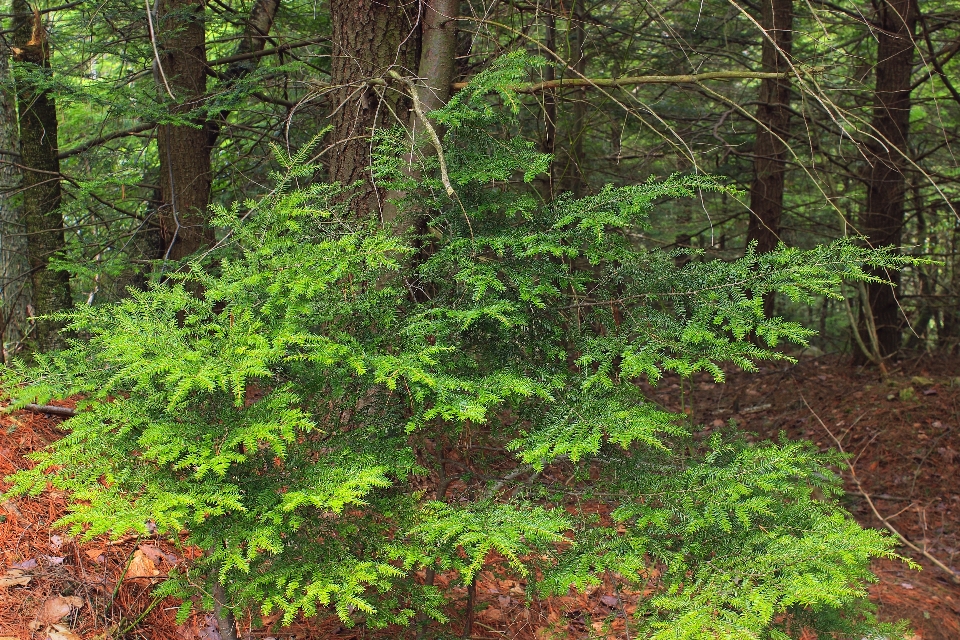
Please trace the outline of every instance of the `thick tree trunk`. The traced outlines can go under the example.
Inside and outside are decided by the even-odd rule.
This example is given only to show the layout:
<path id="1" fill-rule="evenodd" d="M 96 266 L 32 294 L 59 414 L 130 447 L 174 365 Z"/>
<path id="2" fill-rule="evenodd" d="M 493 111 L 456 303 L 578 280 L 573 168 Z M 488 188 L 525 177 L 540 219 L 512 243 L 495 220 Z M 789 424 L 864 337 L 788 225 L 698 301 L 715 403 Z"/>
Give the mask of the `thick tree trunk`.
<path id="1" fill-rule="evenodd" d="M 25 336 L 28 322 L 30 301 L 29 271 L 25 232 L 19 198 L 10 194 L 19 189 L 22 178 L 20 170 L 15 166 L 13 157 L 1 157 L 0 162 L 0 339 L 3 363 L 8 361 L 8 349 L 13 350 Z M 19 149 L 19 137 L 15 94 L 7 89 L 10 76 L 8 50 L 0 51 L 0 76 L 4 82 L 0 87 L 0 149 Z"/>
<path id="2" fill-rule="evenodd" d="M 158 153 L 160 160 L 160 180 L 162 199 L 159 215 L 164 247 L 164 259 L 179 260 L 213 243 L 214 233 L 208 222 L 207 209 L 211 187 L 210 134 L 206 127 L 165 124 L 158 127 Z M 206 73 L 207 67 L 204 26 L 204 0 L 159 0 L 157 15 L 157 34 L 158 58 L 154 64 L 154 73 L 161 97 L 169 102 L 171 113 L 185 114 L 201 106 L 206 90 Z"/>
<path id="3" fill-rule="evenodd" d="M 331 180 L 347 185 L 359 183 L 360 187 L 351 201 L 351 208 L 359 216 L 375 215 L 382 217 L 383 192 L 373 181 L 370 170 L 371 135 L 378 128 L 389 127 L 398 122 L 407 126 L 410 121 L 410 104 L 397 90 L 382 91 L 382 81 L 391 69 L 403 76 L 411 76 L 417 68 L 420 56 L 421 31 L 418 11 L 420 3 L 410 3 L 399 0 L 352 0 L 331 3 L 333 54 L 331 62 L 332 83 L 338 88 L 333 93 L 331 103 L 336 106 L 331 118 L 333 144 L 337 146 L 331 156 L 329 171 Z"/>
<path id="4" fill-rule="evenodd" d="M 865 235 L 872 246 L 900 246 L 904 215 L 906 155 L 911 102 L 910 93 L 912 69 L 914 58 L 914 36 L 917 19 L 917 0 L 879 0 L 879 28 L 875 30 L 878 43 L 875 92 L 872 123 L 872 137 L 866 146 L 866 155 L 870 165 L 868 170 L 866 207 L 861 219 L 859 231 Z M 867 293 L 880 357 L 890 356 L 899 349 L 904 321 L 892 286 L 880 284 L 868 284 Z M 899 282 L 898 272 L 883 272 L 878 275 L 895 283 Z M 870 324 L 863 321 L 861 329 L 867 345 L 872 343 L 865 327 Z"/>
<path id="5" fill-rule="evenodd" d="M 34 313 L 38 315 L 51 314 L 69 308 L 72 303 L 67 272 L 49 270 L 49 259 L 65 247 L 64 225 L 60 207 L 61 198 L 60 167 L 58 158 L 57 117 L 55 101 L 48 91 L 39 91 L 28 85 L 18 89 L 21 163 L 23 167 L 23 226 L 27 239 L 27 256 L 30 270 Z M 39 13 L 32 11 L 25 0 L 14 0 L 14 60 L 16 64 L 37 66 L 49 70 L 49 46 Z M 59 345 L 61 323 L 50 320 L 38 320 L 35 329 L 36 347 L 40 350 L 48 350 Z"/>
<path id="6" fill-rule="evenodd" d="M 757 241 L 757 251 L 766 252 L 775 249 L 778 243 L 783 206 L 786 146 L 785 141 L 789 133 L 790 80 L 786 79 L 766 79 L 761 81 L 759 105 L 757 111 L 758 124 L 754 148 L 754 176 L 751 188 L 750 215 L 747 242 Z M 762 46 L 762 72 L 782 73 L 790 70 L 788 62 L 792 46 L 793 0 L 761 0 L 762 11 L 761 24 L 766 33 Z"/>

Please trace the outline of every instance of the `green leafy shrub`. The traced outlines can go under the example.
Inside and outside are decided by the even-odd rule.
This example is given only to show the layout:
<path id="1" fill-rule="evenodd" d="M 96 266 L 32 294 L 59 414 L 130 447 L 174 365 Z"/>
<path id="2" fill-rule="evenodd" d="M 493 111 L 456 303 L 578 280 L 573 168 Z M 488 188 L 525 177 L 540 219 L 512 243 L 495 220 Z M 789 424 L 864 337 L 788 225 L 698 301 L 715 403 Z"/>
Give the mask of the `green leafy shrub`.
<path id="1" fill-rule="evenodd" d="M 750 444 L 736 437 L 697 443 L 683 417 L 666 412 L 644 397 L 637 380 L 705 371 L 722 381 L 724 362 L 751 369 L 757 360 L 783 358 L 775 348 L 784 341 L 802 344 L 810 332 L 799 325 L 763 315 L 762 295 L 773 290 L 800 302 L 838 293 L 842 280 L 870 280 L 865 267 L 897 267 L 904 259 L 841 242 L 807 251 L 787 248 L 730 262 L 692 260 L 679 267 L 676 254 L 646 248 L 636 241 L 656 200 L 727 188 L 707 176 L 681 176 L 545 203 L 513 177 L 535 178 L 551 161 L 522 139 L 496 133 L 510 128 L 511 86 L 523 75 L 525 60 L 507 57 L 433 115 L 445 129 L 444 147 L 454 198 L 443 187 L 435 154 L 410 167 L 407 133 L 397 129 L 380 135 L 376 175 L 398 195 L 399 228 L 347 214 L 348 186 L 297 183 L 312 175 L 307 153 L 281 158 L 276 188 L 261 199 L 216 212 L 225 236 L 213 253 L 214 270 L 199 267 L 113 305 L 79 308 L 67 316 L 75 338 L 67 349 L 6 373 L 5 388 L 17 404 L 80 394 L 84 399 L 64 438 L 36 457 L 37 467 L 14 475 L 15 492 L 41 492 L 49 483 L 74 495 L 73 507 L 61 524 L 87 536 L 134 531 L 189 532 L 188 542 L 207 551 L 187 575 L 174 576 L 159 591 L 189 595 L 206 579 L 223 582 L 232 606 L 284 611 L 286 620 L 331 606 L 346 624 L 409 624 L 419 612 L 444 621 L 442 594 L 414 578 L 419 569 L 456 570 L 466 583 L 497 554 L 501 570 L 525 578 L 532 597 L 597 583 L 606 571 L 657 589 L 637 612 L 636 633 L 653 638 L 781 638 L 791 617 L 833 632 L 860 633 L 871 620 L 861 603 L 871 557 L 891 555 L 891 541 L 856 524 L 839 506 L 835 459 L 798 442 Z M 454 472 L 461 483 L 456 497 L 424 481 L 431 472 L 447 488 Z M 609 519 L 583 512 L 581 504 L 602 502 Z M 493 108 L 489 92 L 498 91 L 507 110 Z"/>

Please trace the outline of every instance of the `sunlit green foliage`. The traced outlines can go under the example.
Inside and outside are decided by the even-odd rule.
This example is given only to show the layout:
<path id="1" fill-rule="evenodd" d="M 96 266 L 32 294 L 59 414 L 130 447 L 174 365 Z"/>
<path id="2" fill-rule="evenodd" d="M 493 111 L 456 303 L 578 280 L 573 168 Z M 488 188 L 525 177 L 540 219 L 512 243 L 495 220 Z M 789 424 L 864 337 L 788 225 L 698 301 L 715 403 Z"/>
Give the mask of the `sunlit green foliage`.
<path id="1" fill-rule="evenodd" d="M 191 594 L 197 581 L 221 580 L 234 606 L 283 611 L 285 620 L 329 606 L 348 624 L 408 624 L 418 611 L 444 621 L 441 594 L 413 578 L 422 567 L 456 571 L 467 582 L 498 553 L 504 570 L 526 579 L 530 597 L 595 584 L 606 571 L 652 590 L 633 623 L 642 638 L 779 638 L 792 616 L 825 630 L 865 634 L 872 621 L 861 605 L 871 557 L 891 555 L 892 543 L 877 532 L 862 529 L 838 506 L 834 459 L 792 442 L 751 444 L 733 434 L 699 442 L 682 416 L 665 412 L 644 397 L 637 380 L 706 371 L 721 380 L 726 362 L 750 369 L 758 359 L 784 358 L 775 348 L 783 342 L 802 344 L 810 332 L 797 324 L 763 316 L 762 294 L 775 290 L 799 302 L 838 293 L 843 280 L 868 280 L 865 266 L 897 267 L 905 259 L 841 242 L 807 251 L 787 249 L 732 261 L 678 261 L 679 254 L 645 249 L 633 241 L 659 200 L 728 189 L 708 176 L 684 175 L 544 202 L 514 177 L 531 180 L 550 163 L 527 142 L 491 133 L 511 123 L 509 113 L 491 106 L 491 89 L 510 105 L 509 86 L 528 62 L 515 55 L 501 60 L 434 116 L 447 127 L 444 142 L 455 196 L 445 194 L 433 155 L 411 171 L 407 138 L 398 131 L 384 133 L 376 166 L 379 179 L 396 188 L 402 232 L 344 215 L 349 186 L 310 183 L 309 148 L 280 161 L 275 189 L 258 199 L 216 212 L 224 237 L 197 267 L 112 305 L 80 308 L 68 316 L 75 339 L 66 351 L 38 357 L 39 366 L 9 371 L 4 384 L 15 404 L 79 394 L 84 397 L 65 437 L 37 457 L 37 467 L 14 476 L 17 492 L 41 492 L 49 483 L 74 495 L 74 504 L 62 524 L 83 535 L 189 531 L 188 542 L 207 551 L 191 570 L 161 586 L 161 593 Z M 429 451 L 447 442 L 472 469 L 458 498 L 426 492 L 424 476 L 439 469 Z M 490 465 L 466 444 L 472 437 L 506 446 L 513 455 Z M 583 511 L 584 497 L 602 503 L 607 519 Z M 564 469 L 575 476 L 558 484 L 541 472 Z"/>

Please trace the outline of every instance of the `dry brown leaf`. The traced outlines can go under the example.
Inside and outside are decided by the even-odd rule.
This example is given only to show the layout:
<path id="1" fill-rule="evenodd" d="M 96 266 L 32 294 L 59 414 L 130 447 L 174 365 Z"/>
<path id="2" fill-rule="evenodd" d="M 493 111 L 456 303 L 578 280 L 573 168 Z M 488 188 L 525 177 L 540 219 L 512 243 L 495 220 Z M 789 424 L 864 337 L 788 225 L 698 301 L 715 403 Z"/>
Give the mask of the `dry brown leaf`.
<path id="1" fill-rule="evenodd" d="M 82 640 L 82 638 L 64 625 L 59 625 L 54 625 L 47 630 L 47 634 L 48 640 Z"/>
<path id="2" fill-rule="evenodd" d="M 139 546 L 139 550 L 143 552 L 152 561 L 157 564 L 164 562 L 174 565 L 179 561 L 175 555 L 166 553 L 157 546 L 144 544 Z"/>
<path id="3" fill-rule="evenodd" d="M 84 550 L 84 553 L 89 559 L 101 564 L 104 560 L 104 548 L 92 548 Z"/>
<path id="4" fill-rule="evenodd" d="M 488 622 L 499 622 L 503 620 L 503 612 L 496 608 L 487 608 L 478 613 L 478 617 Z"/>
<path id="5" fill-rule="evenodd" d="M 26 586 L 31 580 L 33 576 L 25 575 L 23 571 L 19 569 L 9 569 L 4 575 L 0 576 L 0 587 L 21 586 Z"/>
<path id="6" fill-rule="evenodd" d="M 127 579 L 146 578 L 154 578 L 161 573 L 156 567 L 155 563 L 143 551 L 138 549 L 135 553 L 125 575 Z"/>
<path id="7" fill-rule="evenodd" d="M 600 598 L 601 603 L 609 607 L 615 607 L 619 605 L 619 600 L 617 597 L 609 595 L 605 595 Z"/>
<path id="8" fill-rule="evenodd" d="M 58 596 L 45 601 L 33 622 L 39 627 L 56 623 L 71 613 L 73 609 L 82 607 L 84 603 L 82 599 L 77 596 Z"/>
<path id="9" fill-rule="evenodd" d="M 8 514 L 14 516 L 18 518 L 22 518 L 23 516 L 19 510 L 15 503 L 9 500 L 6 500 L 0 503 L 0 507 Z"/>

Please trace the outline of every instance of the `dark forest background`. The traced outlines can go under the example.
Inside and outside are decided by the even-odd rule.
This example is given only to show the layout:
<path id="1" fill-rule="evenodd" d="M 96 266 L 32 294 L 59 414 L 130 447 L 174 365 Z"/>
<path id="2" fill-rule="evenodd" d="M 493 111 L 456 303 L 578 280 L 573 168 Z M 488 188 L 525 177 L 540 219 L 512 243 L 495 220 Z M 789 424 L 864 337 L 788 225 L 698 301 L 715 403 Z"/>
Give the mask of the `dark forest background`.
<path id="1" fill-rule="evenodd" d="M 364 196 L 352 200 L 357 212 L 389 210 L 388 194 L 370 178 L 370 135 L 381 128 L 411 123 L 412 105 L 390 72 L 423 80 L 425 108 L 433 108 L 502 53 L 522 49 L 550 60 L 522 90 L 521 132 L 558 160 L 535 187 L 545 199 L 562 192 L 590 195 L 607 183 L 628 184 L 678 172 L 712 174 L 741 189 L 741 195 L 712 194 L 659 207 L 652 231 L 637 239 L 652 246 L 696 248 L 703 253 L 688 259 L 737 258 L 752 241 L 762 253 L 779 242 L 803 248 L 847 235 L 937 261 L 885 275 L 897 285 L 848 286 L 845 301 L 827 300 L 811 309 L 768 297 L 767 309 L 819 329 L 816 347 L 882 365 L 899 352 L 956 349 L 960 333 L 957 233 L 960 7 L 954 0 L 843 2 L 779 0 L 628 1 L 540 0 L 303 2 L 299 0 L 158 0 L 152 5 L 118 0 L 40 4 L 12 0 L 4 15 L 0 102 L 0 280 L 4 358 L 22 349 L 56 346 L 57 322 L 29 320 L 77 304 L 97 305 L 176 270 L 181 259 L 218 242 L 208 205 L 235 202 L 263 191 L 274 165 L 271 143 L 292 151 L 326 130 L 316 154 L 324 170 L 313 181 L 365 182 Z"/>

